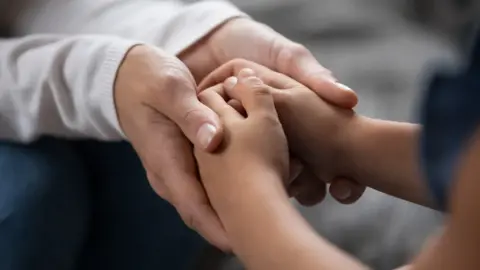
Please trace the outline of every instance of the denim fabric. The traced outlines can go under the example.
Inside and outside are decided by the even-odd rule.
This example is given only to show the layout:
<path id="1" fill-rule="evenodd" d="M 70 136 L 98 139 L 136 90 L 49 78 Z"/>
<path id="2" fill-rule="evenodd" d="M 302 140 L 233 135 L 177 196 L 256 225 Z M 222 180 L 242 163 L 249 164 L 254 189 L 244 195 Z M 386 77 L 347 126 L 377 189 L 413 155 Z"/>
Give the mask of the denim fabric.
<path id="1" fill-rule="evenodd" d="M 470 64 L 460 73 L 453 75 L 439 75 L 435 77 L 426 95 L 422 111 L 421 122 L 424 127 L 421 139 L 421 160 L 429 186 L 440 208 L 446 210 L 449 194 L 458 160 L 470 138 L 478 128 L 480 123 L 480 35 L 472 51 Z"/>
<path id="2" fill-rule="evenodd" d="M 8 143 L 0 143 L 0 269 L 5 270 L 50 269 L 73 269 L 86 239 L 90 217 L 89 213 L 91 208 L 88 190 L 88 182 L 85 173 L 86 171 L 74 150 L 69 144 L 50 140 L 43 140 L 29 146 L 24 146 Z"/>
<path id="3" fill-rule="evenodd" d="M 191 263 L 204 243 L 200 237 L 184 225 L 173 207 L 158 197 L 150 188 L 139 160 L 129 145 L 125 143 L 71 142 L 54 139 L 43 139 L 33 144 L 26 146 L 10 143 L 0 143 L 0 270 L 85 269 L 117 269 L 186 269 Z"/>

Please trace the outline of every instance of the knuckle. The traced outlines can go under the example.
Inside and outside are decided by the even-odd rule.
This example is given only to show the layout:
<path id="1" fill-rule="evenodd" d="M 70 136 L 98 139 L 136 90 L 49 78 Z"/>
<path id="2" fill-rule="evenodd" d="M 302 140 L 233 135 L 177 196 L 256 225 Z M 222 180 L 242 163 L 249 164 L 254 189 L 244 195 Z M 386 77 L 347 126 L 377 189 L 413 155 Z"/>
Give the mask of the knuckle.
<path id="1" fill-rule="evenodd" d="M 243 80 L 243 83 L 249 87 L 251 93 L 261 96 L 268 95 L 272 94 L 271 93 L 270 88 L 266 85 L 263 82 L 260 78 L 251 76 L 253 77 L 248 77 Z"/>
<path id="2" fill-rule="evenodd" d="M 204 103 L 208 97 L 208 95 L 211 93 L 208 93 L 212 90 L 207 89 L 207 90 L 200 92 L 197 96 L 200 102 Z"/>
<path id="3" fill-rule="evenodd" d="M 271 92 L 269 88 L 269 87 L 263 85 L 259 85 L 252 88 L 252 90 L 253 94 L 257 96 L 268 96 L 272 93 Z"/>
<path id="4" fill-rule="evenodd" d="M 302 45 L 297 43 L 293 43 L 280 49 L 278 56 L 278 60 L 281 65 L 285 68 L 289 67 L 290 66 L 296 61 L 300 58 L 310 55 L 309 51 L 306 47 Z"/>
<path id="5" fill-rule="evenodd" d="M 259 113 L 257 117 L 259 117 L 259 118 L 263 123 L 274 127 L 279 126 L 281 125 L 277 115 L 275 111 L 265 110 L 264 111 Z"/>
<path id="6" fill-rule="evenodd" d="M 309 50 L 303 45 L 296 43 L 295 43 L 288 47 L 288 49 L 293 57 L 301 57 L 310 54 Z"/>
<path id="7" fill-rule="evenodd" d="M 162 87 L 162 89 L 167 90 L 172 90 L 176 88 L 180 85 L 185 83 L 186 79 L 185 72 L 179 68 L 173 67 L 169 67 L 162 71 L 162 72 L 159 77 L 159 83 Z"/>
<path id="8" fill-rule="evenodd" d="M 295 92 L 293 91 L 274 91 L 272 94 L 275 104 L 281 107 L 282 106 L 291 105 L 289 104 L 293 102 L 291 101 L 295 101 Z"/>
<path id="9" fill-rule="evenodd" d="M 154 80 L 152 85 L 150 85 L 150 94 L 150 98 L 157 102 L 155 104 L 164 104 L 161 106 L 171 106 L 173 102 L 178 99 L 185 97 L 186 92 L 191 92 L 193 96 L 196 94 L 196 90 L 194 82 L 190 78 L 188 71 L 189 70 L 185 71 L 182 67 L 177 65 L 178 66 L 169 66 L 165 67 L 160 71 Z"/>
<path id="10" fill-rule="evenodd" d="M 193 108 L 186 110 L 183 114 L 182 119 L 183 119 L 188 123 L 191 119 L 192 121 L 198 117 L 202 117 L 204 114 L 204 112 L 199 108 Z"/>

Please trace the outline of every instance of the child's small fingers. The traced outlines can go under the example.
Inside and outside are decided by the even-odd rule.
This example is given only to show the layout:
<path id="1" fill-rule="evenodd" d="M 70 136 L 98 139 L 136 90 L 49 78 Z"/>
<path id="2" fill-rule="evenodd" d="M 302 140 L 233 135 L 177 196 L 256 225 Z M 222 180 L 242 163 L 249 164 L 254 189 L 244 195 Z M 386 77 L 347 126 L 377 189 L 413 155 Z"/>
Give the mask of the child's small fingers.
<path id="1" fill-rule="evenodd" d="M 209 87 L 225 81 L 228 77 L 238 75 L 241 70 L 247 68 L 254 71 L 256 75 L 263 80 L 266 84 L 279 89 L 288 89 L 300 85 L 298 82 L 286 75 L 273 71 L 268 68 L 253 62 L 247 60 L 241 59 L 234 59 L 218 68 L 212 72 L 202 80 L 198 87 L 199 91 L 201 91 Z"/>
<path id="2" fill-rule="evenodd" d="M 240 114 L 245 117 L 247 116 L 245 109 L 239 100 L 232 99 L 227 102 L 232 108 L 233 108 Z"/>
<path id="3" fill-rule="evenodd" d="M 276 112 L 272 95 L 272 89 L 257 77 L 251 76 L 245 77 L 252 73 L 249 70 L 241 71 L 239 79 L 232 77 L 226 80 L 224 84 L 225 89 L 229 97 L 240 101 L 245 109 L 248 115 L 259 113 L 264 113 L 271 114 L 276 116 Z"/>
<path id="4" fill-rule="evenodd" d="M 219 90 L 213 87 L 201 92 L 198 96 L 199 100 L 204 104 L 213 110 L 218 116 L 223 118 L 228 117 L 242 117 L 235 109 L 228 105 L 224 98 L 217 92 Z"/>
<path id="5" fill-rule="evenodd" d="M 219 95 L 226 101 L 227 101 L 231 98 L 229 98 L 227 93 L 225 89 L 222 84 L 218 84 L 214 86 L 209 88 L 208 89 L 215 92 Z"/>

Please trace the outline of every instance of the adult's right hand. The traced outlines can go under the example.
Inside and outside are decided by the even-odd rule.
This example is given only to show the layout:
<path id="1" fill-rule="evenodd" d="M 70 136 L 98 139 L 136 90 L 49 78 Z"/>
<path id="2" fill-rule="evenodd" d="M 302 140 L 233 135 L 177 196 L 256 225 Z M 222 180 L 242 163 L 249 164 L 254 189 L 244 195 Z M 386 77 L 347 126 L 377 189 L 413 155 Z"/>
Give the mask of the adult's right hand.
<path id="1" fill-rule="evenodd" d="M 115 84 L 114 96 L 120 126 L 138 154 L 146 170 L 148 179 L 155 192 L 174 206 L 180 214 L 185 223 L 198 232 L 213 244 L 225 250 L 230 248 L 223 228 L 216 214 L 211 207 L 201 183 L 197 177 L 196 165 L 193 156 L 191 142 L 198 147 L 207 151 L 213 150 L 222 139 L 222 127 L 217 115 L 197 99 L 196 86 L 195 80 L 185 65 L 174 56 L 169 55 L 160 49 L 140 44 L 129 51 L 120 67 Z"/>

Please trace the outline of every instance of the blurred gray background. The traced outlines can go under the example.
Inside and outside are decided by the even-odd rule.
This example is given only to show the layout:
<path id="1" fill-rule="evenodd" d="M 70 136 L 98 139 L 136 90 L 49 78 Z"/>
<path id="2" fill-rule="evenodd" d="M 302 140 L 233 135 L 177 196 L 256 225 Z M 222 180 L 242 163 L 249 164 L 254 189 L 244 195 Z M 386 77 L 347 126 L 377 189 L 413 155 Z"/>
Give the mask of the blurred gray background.
<path id="1" fill-rule="evenodd" d="M 358 93 L 360 101 L 356 111 L 372 117 L 403 121 L 415 121 L 417 108 L 423 89 L 435 67 L 456 64 L 468 42 L 468 34 L 472 21 L 480 17 L 478 1 L 436 0 L 412 1 L 402 0 L 235 0 L 233 2 L 256 19 L 265 23 L 290 38 L 307 46 L 324 66 L 330 69 L 340 81 L 351 87 Z M 298 207 L 319 233 L 375 269 L 392 269 L 409 261 L 420 249 L 425 239 L 441 225 L 442 215 L 438 213 L 388 196 L 369 189 L 359 202 L 350 206 L 340 205 L 329 198 L 319 206 L 308 208 Z M 232 257 L 223 257 L 216 253 L 208 253 L 199 269 L 242 269 L 241 265 Z"/>

